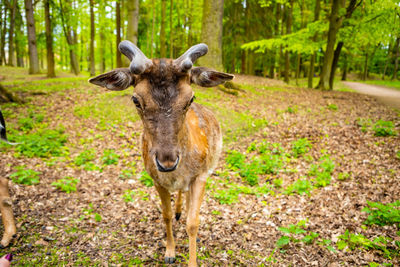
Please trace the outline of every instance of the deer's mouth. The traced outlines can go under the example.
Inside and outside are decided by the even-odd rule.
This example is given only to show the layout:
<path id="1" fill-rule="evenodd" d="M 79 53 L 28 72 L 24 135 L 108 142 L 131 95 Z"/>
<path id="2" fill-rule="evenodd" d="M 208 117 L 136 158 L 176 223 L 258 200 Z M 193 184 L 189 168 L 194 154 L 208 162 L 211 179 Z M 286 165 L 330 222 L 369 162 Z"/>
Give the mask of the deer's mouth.
<path id="1" fill-rule="evenodd" d="M 170 172 L 174 171 L 177 167 L 179 163 L 179 156 L 178 156 L 174 163 L 169 165 L 165 166 L 155 157 L 155 160 L 157 168 L 160 172 Z"/>

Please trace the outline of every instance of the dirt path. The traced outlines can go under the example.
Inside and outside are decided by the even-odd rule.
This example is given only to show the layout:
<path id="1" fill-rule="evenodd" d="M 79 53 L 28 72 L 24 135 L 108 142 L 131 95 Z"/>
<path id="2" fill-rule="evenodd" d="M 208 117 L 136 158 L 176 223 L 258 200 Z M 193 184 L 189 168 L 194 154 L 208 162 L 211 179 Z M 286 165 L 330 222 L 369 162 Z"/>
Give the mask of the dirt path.
<path id="1" fill-rule="evenodd" d="M 370 95 L 377 98 L 380 101 L 386 104 L 396 108 L 400 109 L 400 91 L 383 87 L 381 86 L 364 84 L 355 82 L 343 82 L 345 85 L 355 90 L 360 93 Z"/>

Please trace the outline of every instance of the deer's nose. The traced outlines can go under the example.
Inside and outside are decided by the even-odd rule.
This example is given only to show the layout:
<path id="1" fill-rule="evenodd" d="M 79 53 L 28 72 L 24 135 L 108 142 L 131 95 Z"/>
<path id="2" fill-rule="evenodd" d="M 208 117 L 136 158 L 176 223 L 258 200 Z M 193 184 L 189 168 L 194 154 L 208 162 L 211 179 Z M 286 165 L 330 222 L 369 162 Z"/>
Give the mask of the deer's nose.
<path id="1" fill-rule="evenodd" d="M 169 172 L 174 171 L 177 167 L 179 163 L 179 155 L 176 153 L 162 153 L 158 154 L 157 152 L 155 159 L 157 168 L 160 172 Z"/>

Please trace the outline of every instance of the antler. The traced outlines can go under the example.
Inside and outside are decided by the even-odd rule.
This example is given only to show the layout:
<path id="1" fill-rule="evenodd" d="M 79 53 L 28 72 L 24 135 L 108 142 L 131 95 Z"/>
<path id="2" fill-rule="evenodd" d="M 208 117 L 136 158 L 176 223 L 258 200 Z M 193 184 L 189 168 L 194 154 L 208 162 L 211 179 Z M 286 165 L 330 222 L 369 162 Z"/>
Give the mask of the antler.
<path id="1" fill-rule="evenodd" d="M 195 61 L 200 57 L 205 55 L 208 51 L 208 46 L 203 43 L 192 46 L 191 48 L 190 48 L 182 55 L 178 58 L 174 60 L 174 64 L 182 71 L 185 72 L 189 71 L 192 67 Z"/>
<path id="2" fill-rule="evenodd" d="M 131 61 L 129 69 L 133 74 L 137 74 L 137 75 L 142 73 L 147 69 L 152 66 L 152 61 L 146 57 L 140 49 L 135 45 L 129 41 L 125 40 L 119 44 L 119 51 L 127 57 Z"/>

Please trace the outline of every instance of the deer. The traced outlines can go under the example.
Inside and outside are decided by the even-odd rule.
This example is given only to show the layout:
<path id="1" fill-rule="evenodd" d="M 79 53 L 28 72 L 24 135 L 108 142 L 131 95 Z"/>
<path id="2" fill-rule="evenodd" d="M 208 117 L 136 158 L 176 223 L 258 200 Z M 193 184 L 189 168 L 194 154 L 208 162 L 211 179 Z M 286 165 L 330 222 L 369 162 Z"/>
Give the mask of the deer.
<path id="1" fill-rule="evenodd" d="M 199 217 L 200 208 L 205 194 L 206 178 L 211 175 L 218 162 L 222 147 L 222 134 L 218 121 L 210 110 L 194 101 L 194 92 L 191 85 L 193 83 L 203 87 L 212 87 L 233 79 L 233 75 L 204 67 L 193 67 L 196 60 L 208 52 L 208 45 L 201 43 L 190 47 L 186 52 L 176 59 L 148 59 L 138 47 L 129 41 L 124 40 L 118 46 L 119 51 L 131 61 L 128 68 L 118 68 L 90 79 L 90 83 L 112 90 L 125 90 L 131 86 L 135 87 L 132 99 L 143 125 L 142 142 L 142 156 L 145 168 L 154 181 L 155 188 L 161 200 L 162 215 L 166 230 L 166 237 L 165 264 L 174 263 L 176 254 L 172 225 L 171 193 L 177 192 L 177 198 L 175 204 L 175 220 L 179 220 L 182 212 L 183 194 L 185 194 L 187 215 L 186 224 L 186 229 L 189 239 L 189 267 L 197 266 L 196 245 L 197 234 L 200 222 Z"/>
<path id="2" fill-rule="evenodd" d="M 4 248 L 8 246 L 12 239 L 16 234 L 16 229 L 14 217 L 12 207 L 12 200 L 9 193 L 9 180 L 3 177 L 0 177 L 0 211 L 2 215 L 2 220 L 4 227 L 4 233 L 2 238 L 0 242 L 0 248 Z M 6 133 L 6 126 L 4 118 L 2 113 L 0 109 L 0 141 L 3 141 L 9 144 L 14 145 L 8 141 Z"/>

